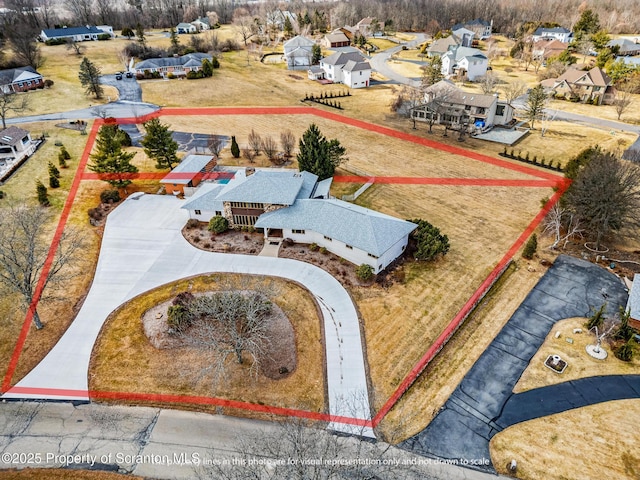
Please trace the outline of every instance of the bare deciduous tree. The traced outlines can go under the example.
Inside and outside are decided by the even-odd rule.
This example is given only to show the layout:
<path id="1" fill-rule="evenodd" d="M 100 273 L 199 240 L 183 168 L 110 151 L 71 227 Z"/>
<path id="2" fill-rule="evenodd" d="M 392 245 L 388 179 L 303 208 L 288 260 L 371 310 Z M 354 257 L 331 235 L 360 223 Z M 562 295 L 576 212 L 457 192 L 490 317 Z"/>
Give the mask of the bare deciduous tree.
<path id="1" fill-rule="evenodd" d="M 637 234 L 640 228 L 640 166 L 634 163 L 621 160 L 609 153 L 598 152 L 578 174 L 565 196 L 568 208 L 575 214 L 582 224 L 585 231 L 591 235 L 595 242 L 596 249 L 599 249 L 602 241 L 607 235 L 613 232 L 620 234 Z"/>
<path id="2" fill-rule="evenodd" d="M 255 156 L 259 156 L 262 149 L 262 139 L 260 135 L 252 129 L 248 137 L 248 142 L 250 147 L 253 151 Z"/>
<path id="3" fill-rule="evenodd" d="M 242 9 L 237 9 L 234 14 L 233 21 L 233 27 L 236 32 L 240 37 L 246 47 L 249 41 L 254 34 L 254 20 L 249 14 Z"/>
<path id="4" fill-rule="evenodd" d="M 52 246 L 43 235 L 42 231 L 50 216 L 46 207 L 34 207 L 23 205 L 17 205 L 0 210 L 0 281 L 9 292 L 19 294 L 25 306 L 29 308 L 33 307 L 33 322 L 37 329 L 41 329 L 43 325 L 36 308 L 38 301 L 43 297 L 42 293 L 48 285 L 68 281 L 74 274 L 71 267 L 84 245 L 82 237 L 74 230 L 66 229 L 61 236 L 56 250 L 52 254 L 52 262 L 46 265 Z"/>
<path id="5" fill-rule="evenodd" d="M 66 43 L 66 49 L 72 51 L 77 55 L 82 55 L 85 49 L 85 48 L 80 42 L 76 41 L 74 37 L 68 37 Z"/>
<path id="6" fill-rule="evenodd" d="M 262 140 L 261 144 L 261 148 L 264 153 L 270 161 L 274 161 L 276 159 L 278 151 L 278 145 L 276 141 L 270 136 L 265 136 Z"/>
<path id="7" fill-rule="evenodd" d="M 252 148 L 248 147 L 242 149 L 242 157 L 249 161 L 249 163 L 254 163 L 255 159 L 255 152 Z"/>
<path id="8" fill-rule="evenodd" d="M 501 88 L 501 90 L 505 98 L 508 103 L 512 103 L 515 99 L 524 94 L 527 87 L 525 83 L 521 80 L 517 80 L 513 82 L 508 83 Z"/>
<path id="9" fill-rule="evenodd" d="M 296 137 L 290 129 L 280 133 L 280 144 L 286 158 L 292 157 L 292 153 L 296 143 Z"/>
<path id="10" fill-rule="evenodd" d="M 28 94 L 5 93 L 1 88 L 0 91 L 0 117 L 2 120 L 3 129 L 6 129 L 6 119 L 9 113 L 21 113 L 29 109 L 29 99 Z"/>
<path id="11" fill-rule="evenodd" d="M 633 93 L 636 89 L 636 85 L 634 85 L 634 82 L 627 81 L 616 85 L 616 91 L 615 96 L 613 104 L 617 115 L 617 119 L 620 120 L 622 115 L 626 112 L 631 105 L 633 100 Z"/>
<path id="12" fill-rule="evenodd" d="M 485 74 L 486 75 L 481 76 L 479 80 L 479 84 L 482 90 L 483 94 L 492 94 L 496 90 L 496 86 L 498 82 L 497 76 L 490 71 Z"/>
<path id="13" fill-rule="evenodd" d="M 214 134 L 208 139 L 207 146 L 212 155 L 213 155 L 217 158 L 224 147 L 226 143 L 223 136 L 218 135 Z"/>
<path id="14" fill-rule="evenodd" d="M 543 234 L 549 235 L 554 238 L 554 243 L 548 248 L 556 249 L 561 242 L 565 248 L 567 243 L 575 237 L 582 236 L 583 229 L 577 216 L 565 208 L 556 203 L 551 209 L 545 218 L 543 224 L 544 227 Z"/>

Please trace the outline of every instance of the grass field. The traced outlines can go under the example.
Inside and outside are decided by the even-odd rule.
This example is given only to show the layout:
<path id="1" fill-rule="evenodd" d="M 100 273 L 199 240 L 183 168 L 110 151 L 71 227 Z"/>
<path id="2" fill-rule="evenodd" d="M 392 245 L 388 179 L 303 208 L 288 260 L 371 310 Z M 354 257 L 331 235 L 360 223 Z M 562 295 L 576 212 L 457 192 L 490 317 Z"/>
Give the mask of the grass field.
<path id="1" fill-rule="evenodd" d="M 533 420 L 515 425 L 496 435 L 490 442 L 491 456 L 497 471 L 507 474 L 505 466 L 513 459 L 517 460 L 518 469 L 517 478 L 529 480 L 590 480 L 605 476 L 612 479 L 633 480 L 640 478 L 640 455 L 637 448 L 637 430 L 633 424 L 634 420 L 640 418 L 640 400 L 635 399 L 603 403 Z"/>
<path id="2" fill-rule="evenodd" d="M 609 375 L 640 374 L 640 356 L 637 348 L 634 358 L 631 362 L 624 362 L 616 358 L 605 341 L 601 346 L 609 354 L 605 360 L 598 360 L 591 357 L 585 351 L 586 345 L 595 344 L 595 335 L 588 333 L 585 327 L 586 319 L 580 318 L 563 320 L 555 324 L 541 347 L 535 355 L 514 388 L 515 393 L 549 385 L 556 384 L 590 376 Z M 544 366 L 545 359 L 550 355 L 558 354 L 569 364 L 562 374 L 557 374 Z M 578 328 L 583 330 L 583 333 L 574 334 L 573 330 Z M 556 332 L 560 332 L 560 338 L 555 338 Z M 572 339 L 574 343 L 567 343 L 568 338 Z"/>
<path id="3" fill-rule="evenodd" d="M 263 404 L 322 412 L 325 406 L 324 361 L 320 316 L 314 300 L 307 290 L 295 284 L 276 278 L 249 277 L 249 285 L 236 275 L 217 274 L 184 280 L 163 286 L 135 298 L 117 309 L 105 322 L 93 351 L 89 375 L 89 390 L 124 392 L 157 393 L 219 397 Z M 191 292 L 215 291 L 225 287 L 228 282 L 240 288 L 264 291 L 268 289 L 276 292 L 272 299 L 285 313 L 294 328 L 297 348 L 297 369 L 289 376 L 279 380 L 272 380 L 260 375 L 254 378 L 249 375 L 247 363 L 242 366 L 230 361 L 223 378 L 214 384 L 210 375 L 198 379 L 199 366 L 208 362 L 200 353 L 190 348 L 159 350 L 152 346 L 144 333 L 141 318 L 146 310 L 171 298 L 191 285 Z M 214 411 L 219 411 L 218 407 L 202 407 Z"/>
<path id="4" fill-rule="evenodd" d="M 57 469 L 51 468 L 35 469 L 27 468 L 20 470 L 0 470 L 0 480 L 143 480 L 141 477 L 102 471 L 95 471 L 71 469 Z"/>

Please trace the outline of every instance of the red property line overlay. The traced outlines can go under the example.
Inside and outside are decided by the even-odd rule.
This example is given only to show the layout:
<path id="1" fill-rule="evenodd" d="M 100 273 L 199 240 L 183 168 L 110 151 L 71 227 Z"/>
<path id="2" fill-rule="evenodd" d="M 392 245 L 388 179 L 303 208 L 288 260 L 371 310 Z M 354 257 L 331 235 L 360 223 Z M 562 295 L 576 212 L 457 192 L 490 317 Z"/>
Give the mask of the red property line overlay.
<path id="1" fill-rule="evenodd" d="M 328 414 L 284 407 L 271 406 L 214 397 L 193 396 L 164 394 L 151 394 L 130 392 L 93 391 L 23 387 L 12 387 L 11 393 L 30 395 L 39 395 L 86 398 L 105 400 L 130 400 L 169 403 L 179 403 L 197 405 L 211 405 L 283 416 L 305 418 L 313 420 L 331 422 L 367 427 L 372 427 L 372 421 L 364 419 Z"/>
<path id="2" fill-rule="evenodd" d="M 42 294 L 45 280 L 48 274 L 65 227 L 79 187 L 81 182 L 81 173 L 85 168 L 99 128 L 103 122 L 96 120 L 89 134 L 86 145 L 76 171 L 72 184 L 53 238 L 31 303 L 29 307 L 6 373 L 2 384 L 1 391 L 5 392 L 10 388 L 10 384 L 27 337 L 36 308 Z"/>
<path id="3" fill-rule="evenodd" d="M 405 378 L 393 394 L 373 418 L 373 424 L 375 428 L 391 409 L 417 379 L 417 378 L 443 347 L 467 316 L 480 298 L 490 287 L 496 278 L 533 232 L 549 211 L 559 200 L 570 184 L 568 180 L 560 184 L 558 189 L 548 201 L 499 262 L 493 270 L 458 313 Z"/>
<path id="4" fill-rule="evenodd" d="M 378 413 L 370 420 L 353 418 L 279 407 L 275 407 L 218 398 L 174 395 L 70 390 L 23 387 L 11 387 L 11 381 L 29 330 L 35 309 L 42 293 L 43 284 L 56 251 L 81 181 L 97 179 L 97 174 L 86 173 L 85 169 L 99 128 L 105 122 L 98 118 L 94 123 L 61 215 L 36 292 L 27 314 L 0 391 L 35 395 L 88 397 L 98 399 L 136 400 L 225 406 L 239 409 L 371 427 L 375 428 L 413 383 L 457 328 L 482 293 L 521 246 L 568 187 L 569 183 L 559 176 L 521 165 L 517 165 L 460 148 L 425 139 L 377 125 L 309 107 L 266 107 L 214 108 L 179 108 L 163 109 L 138 118 L 117 119 L 119 124 L 139 123 L 162 116 L 289 114 L 296 115 L 304 114 L 315 115 L 328 119 L 462 156 L 504 168 L 535 176 L 545 180 L 522 180 L 386 177 L 373 177 L 381 183 L 497 186 L 559 187 L 556 192 L 516 241 L 491 273 L 407 376 Z M 341 181 L 362 182 L 369 177 L 341 176 Z M 156 174 L 142 173 L 137 178 Z"/>

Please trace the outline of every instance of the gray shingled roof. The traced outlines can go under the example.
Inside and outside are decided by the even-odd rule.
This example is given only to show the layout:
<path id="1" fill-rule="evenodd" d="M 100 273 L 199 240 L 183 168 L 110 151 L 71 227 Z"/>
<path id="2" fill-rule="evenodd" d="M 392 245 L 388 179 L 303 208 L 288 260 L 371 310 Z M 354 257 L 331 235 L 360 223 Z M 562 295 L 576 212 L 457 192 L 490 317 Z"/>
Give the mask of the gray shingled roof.
<path id="1" fill-rule="evenodd" d="M 223 202 L 217 198 L 222 191 L 227 186 L 223 184 L 206 182 L 201 184 L 194 194 L 181 208 L 188 210 L 198 210 L 210 212 L 223 211 Z"/>
<path id="2" fill-rule="evenodd" d="M 200 53 L 192 53 L 179 57 L 155 58 L 145 60 L 136 64 L 134 68 L 139 70 L 175 66 L 201 66 L 204 58 L 210 60 L 212 59 L 211 55 Z"/>
<path id="3" fill-rule="evenodd" d="M 304 178 L 302 174 L 296 171 L 279 171 L 272 172 L 259 170 L 242 182 L 220 195 L 220 200 L 232 202 L 241 202 L 271 204 L 282 205 L 290 205 L 295 202 L 304 183 Z"/>
<path id="4" fill-rule="evenodd" d="M 376 256 L 380 257 L 390 248 L 416 228 L 415 224 L 355 205 L 338 200 L 309 199 L 296 201 L 292 206 L 261 215 L 256 223 L 257 228 L 293 229 L 310 230 L 342 242 Z"/>
<path id="5" fill-rule="evenodd" d="M 330 177 L 317 183 L 315 190 L 314 190 L 312 198 L 316 198 L 321 197 L 328 198 L 333 179 L 333 177 Z"/>
<path id="6" fill-rule="evenodd" d="M 301 172 L 303 180 L 302 188 L 301 188 L 296 197 L 296 199 L 306 199 L 310 198 L 314 191 L 318 178 L 318 176 L 306 171 Z"/>
<path id="7" fill-rule="evenodd" d="M 43 31 L 48 38 L 63 37 L 71 36 L 75 35 L 96 34 L 100 35 L 106 33 L 105 31 L 101 30 L 94 26 L 86 27 L 88 26 L 81 26 L 79 27 L 72 27 L 52 29 L 44 29 Z"/>
<path id="8" fill-rule="evenodd" d="M 23 138 L 29 134 L 29 132 L 20 128 L 12 126 L 4 130 L 0 131 L 0 144 L 6 145 L 13 146 L 19 143 Z"/>
<path id="9" fill-rule="evenodd" d="M 29 66 L 24 66 L 26 67 L 21 67 L 12 69 L 0 70 L 0 85 L 7 85 L 12 83 L 16 80 L 22 75 L 26 72 L 33 74 L 28 77 L 32 78 L 35 76 L 41 76 L 36 70 Z"/>
<path id="10" fill-rule="evenodd" d="M 286 49 L 298 47 L 311 47 L 315 45 L 315 41 L 303 36 L 299 35 L 294 37 L 283 44 L 283 47 Z"/>
<path id="11" fill-rule="evenodd" d="M 345 71 L 352 71 L 350 72 L 359 71 L 369 70 L 372 68 L 371 67 L 368 62 L 356 62 L 352 60 L 349 60 L 345 65 L 343 69 Z"/>
<path id="12" fill-rule="evenodd" d="M 337 52 L 322 59 L 322 63 L 329 65 L 344 65 L 351 61 L 358 62 L 362 62 L 366 61 L 364 56 L 358 52 Z"/>

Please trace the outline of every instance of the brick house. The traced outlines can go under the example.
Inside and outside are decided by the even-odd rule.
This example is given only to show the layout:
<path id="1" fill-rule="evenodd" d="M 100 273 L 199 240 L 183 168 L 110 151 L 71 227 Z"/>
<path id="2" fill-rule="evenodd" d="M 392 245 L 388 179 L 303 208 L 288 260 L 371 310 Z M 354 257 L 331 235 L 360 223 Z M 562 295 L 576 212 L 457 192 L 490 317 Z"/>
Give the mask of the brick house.
<path id="1" fill-rule="evenodd" d="M 17 93 L 44 87 L 44 80 L 43 76 L 30 66 L 4 70 L 0 70 L 0 91 L 5 94 L 10 93 Z"/>

